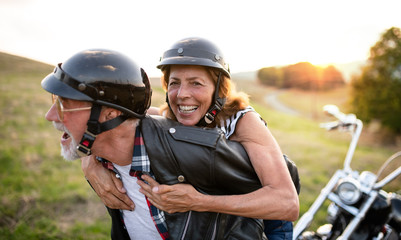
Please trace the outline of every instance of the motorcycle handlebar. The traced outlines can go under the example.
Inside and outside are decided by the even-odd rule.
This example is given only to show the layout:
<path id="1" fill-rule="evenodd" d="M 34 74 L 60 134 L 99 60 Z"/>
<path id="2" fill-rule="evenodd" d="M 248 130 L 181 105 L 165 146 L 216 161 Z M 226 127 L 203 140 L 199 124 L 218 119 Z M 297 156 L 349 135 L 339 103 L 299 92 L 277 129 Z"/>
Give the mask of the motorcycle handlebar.
<path id="1" fill-rule="evenodd" d="M 328 130 L 338 129 L 343 131 L 347 131 L 351 132 L 352 138 L 344 163 L 344 170 L 347 172 L 351 172 L 352 170 L 350 166 L 351 161 L 362 129 L 363 125 L 362 121 L 358 119 L 354 114 L 345 114 L 340 111 L 337 106 L 333 105 L 325 105 L 324 108 L 324 112 L 338 119 L 338 121 L 326 123 L 321 124 L 320 126 Z"/>
<path id="2" fill-rule="evenodd" d="M 339 123 L 338 121 L 334 121 L 334 122 L 321 123 L 320 126 L 322 128 L 324 128 L 329 131 L 332 130 L 333 130 L 339 127 Z"/>

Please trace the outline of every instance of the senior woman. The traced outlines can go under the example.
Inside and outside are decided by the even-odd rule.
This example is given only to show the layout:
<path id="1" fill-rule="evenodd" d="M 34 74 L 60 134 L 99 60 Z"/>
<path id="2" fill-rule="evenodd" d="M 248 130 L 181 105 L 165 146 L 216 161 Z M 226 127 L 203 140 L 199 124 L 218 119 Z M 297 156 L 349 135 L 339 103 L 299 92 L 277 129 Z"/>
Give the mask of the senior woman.
<path id="1" fill-rule="evenodd" d="M 166 99 L 167 103 L 159 111 L 168 118 L 174 119 L 185 125 L 194 125 L 210 127 L 220 127 L 228 139 L 241 142 L 246 150 L 264 188 L 248 194 L 227 196 L 214 196 L 201 194 L 189 185 L 158 186 L 153 193 L 147 185 L 142 184 L 146 196 L 153 202 L 155 206 L 167 212 L 202 211 L 218 212 L 255 218 L 285 220 L 285 221 L 265 221 L 266 233 L 269 239 L 273 239 L 273 234 L 281 235 L 280 240 L 284 235 L 286 239 L 291 239 L 292 223 L 287 221 L 295 221 L 298 215 L 298 198 L 286 166 L 279 146 L 267 127 L 260 117 L 248 103 L 248 99 L 245 94 L 236 92 L 230 78 L 228 66 L 224 61 L 223 55 L 216 45 L 205 39 L 197 38 L 186 38 L 175 43 L 170 50 L 165 52 L 158 67 L 163 71 L 162 84 L 167 93 Z M 276 232 L 271 232 L 276 227 Z"/>
<path id="2" fill-rule="evenodd" d="M 262 119 L 248 103 L 248 97 L 243 93 L 236 92 L 230 78 L 228 66 L 224 61 L 223 55 L 216 45 L 205 39 L 199 38 L 186 38 L 177 42 L 168 50 L 164 54 L 158 66 L 163 72 L 162 83 L 166 93 L 166 105 L 160 108 L 159 113 L 167 117 L 189 126 L 218 127 L 222 129 L 228 139 L 240 142 L 246 150 L 263 187 L 251 193 L 239 195 L 218 196 L 202 194 L 189 184 L 160 185 L 151 178 L 144 176 L 149 185 L 139 181 L 142 191 L 154 206 L 169 213 L 192 211 L 218 212 L 252 218 L 273 219 L 265 222 L 265 232 L 269 239 L 292 239 L 292 222 L 297 219 L 299 212 L 298 196 L 279 146 Z M 108 204 L 112 196 L 103 190 L 111 188 L 104 183 L 100 183 L 102 190 L 95 189 L 105 204 L 111 207 L 116 207 L 116 203 Z M 91 183 L 91 178 L 95 174 L 85 174 Z M 158 109 L 154 108 L 148 113 L 157 113 Z M 119 204 L 119 208 L 125 207 Z"/>

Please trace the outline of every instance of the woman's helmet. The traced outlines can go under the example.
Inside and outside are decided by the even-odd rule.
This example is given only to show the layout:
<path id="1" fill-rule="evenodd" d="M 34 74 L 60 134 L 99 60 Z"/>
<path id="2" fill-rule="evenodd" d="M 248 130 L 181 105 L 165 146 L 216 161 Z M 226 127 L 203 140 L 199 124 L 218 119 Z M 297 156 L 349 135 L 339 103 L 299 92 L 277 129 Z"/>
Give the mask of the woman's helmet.
<path id="1" fill-rule="evenodd" d="M 230 73 L 229 66 L 225 61 L 222 53 L 217 46 L 208 40 L 197 37 L 189 37 L 181 40 L 175 43 L 170 49 L 166 51 L 160 59 L 160 63 L 156 67 L 162 70 L 165 67 L 171 65 L 194 65 L 212 67 L 220 70 L 220 74 L 218 78 L 212 103 L 204 117 L 199 122 L 196 126 L 205 126 L 213 122 L 216 116 L 222 109 L 226 100 L 225 98 L 220 98 L 218 91 L 221 79 L 221 72 L 229 78 L 231 78 Z M 167 94 L 166 95 L 166 100 L 169 105 Z"/>
<path id="2" fill-rule="evenodd" d="M 71 57 L 66 61 L 57 65 L 54 71 L 43 79 L 41 84 L 44 89 L 51 93 L 65 98 L 83 101 L 87 101 L 92 103 L 91 114 L 87 124 L 87 130 L 84 134 L 78 147 L 78 155 L 83 156 L 91 154 L 91 147 L 98 134 L 116 127 L 130 117 L 141 118 L 145 117 L 147 109 L 150 107 L 151 99 L 151 89 L 149 80 L 144 70 L 140 68 L 130 59 L 124 55 L 115 51 L 103 49 L 90 49 L 79 52 Z M 106 106 L 120 110 L 123 114 L 111 120 L 101 123 L 98 121 L 102 106 Z"/>
<path id="3" fill-rule="evenodd" d="M 221 70 L 226 76 L 230 78 L 230 74 L 229 65 L 225 62 L 223 54 L 217 46 L 208 40 L 202 38 L 196 37 L 189 37 L 181 40 L 175 43 L 170 49 L 166 51 L 160 59 L 160 63 L 156 67 L 160 69 L 167 65 L 197 65 L 202 66 L 213 67 Z"/>

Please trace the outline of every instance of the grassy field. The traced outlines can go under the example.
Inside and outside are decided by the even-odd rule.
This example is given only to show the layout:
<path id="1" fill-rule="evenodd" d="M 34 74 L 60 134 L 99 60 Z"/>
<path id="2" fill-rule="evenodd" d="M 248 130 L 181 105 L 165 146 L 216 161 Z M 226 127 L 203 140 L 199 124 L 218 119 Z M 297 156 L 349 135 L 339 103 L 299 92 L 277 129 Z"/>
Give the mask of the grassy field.
<path id="1" fill-rule="evenodd" d="M 43 118 L 51 103 L 51 96 L 41 88 L 40 81 L 53 70 L 52 66 L 5 54 L 0 54 L 0 207 L 0 239 L 109 239 L 110 229 L 110 221 L 105 208 L 86 182 L 81 170 L 79 161 L 71 163 L 63 161 L 60 155 L 59 139 L 61 135 Z M 280 97 L 282 101 L 302 112 L 300 116 L 285 115 L 269 108 L 263 100 L 264 94 L 275 90 L 259 86 L 255 81 L 242 81 L 238 78 L 237 86 L 250 94 L 253 105 L 268 122 L 270 128 L 285 153 L 289 155 L 297 164 L 301 174 L 302 188 L 300 196 L 301 212 L 306 210 L 334 171 L 341 166 L 350 138 L 346 135 L 334 132 L 328 133 L 318 127 L 319 122 L 326 120 L 319 113 L 322 105 L 328 103 L 345 104 L 346 89 L 315 95 L 309 93 L 293 91 L 286 92 Z M 353 166 L 358 169 L 367 169 L 374 171 L 400 146 L 376 144 L 371 141 L 362 141 L 356 153 L 357 160 Z M 164 95 L 156 80 L 154 80 L 153 102 L 156 106 L 164 102 Z M 391 190 L 399 190 L 400 182 L 398 181 L 391 185 Z M 318 100 L 312 104 L 310 99 Z M 364 137 L 369 138 L 365 133 Z"/>

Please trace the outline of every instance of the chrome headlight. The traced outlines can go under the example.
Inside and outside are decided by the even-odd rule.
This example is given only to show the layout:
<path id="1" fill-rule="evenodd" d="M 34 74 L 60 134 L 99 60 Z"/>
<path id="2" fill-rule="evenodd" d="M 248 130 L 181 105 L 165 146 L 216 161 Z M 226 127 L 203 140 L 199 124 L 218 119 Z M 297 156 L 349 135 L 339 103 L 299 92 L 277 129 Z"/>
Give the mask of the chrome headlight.
<path id="1" fill-rule="evenodd" d="M 358 182 L 352 179 L 346 179 L 346 180 L 340 183 L 337 188 L 337 193 L 340 199 L 346 204 L 350 205 L 354 204 L 360 199 L 361 195 L 360 186 Z"/>

